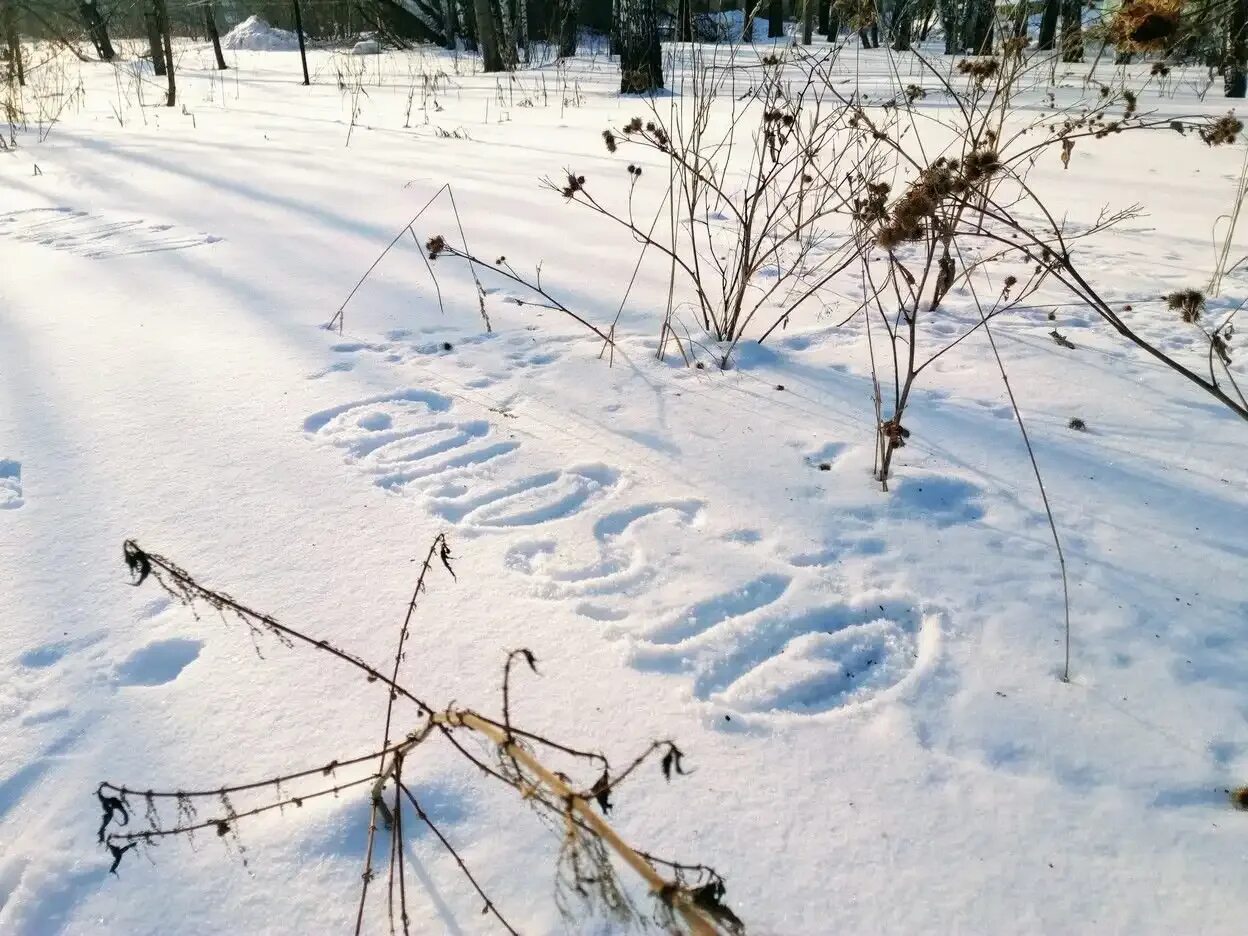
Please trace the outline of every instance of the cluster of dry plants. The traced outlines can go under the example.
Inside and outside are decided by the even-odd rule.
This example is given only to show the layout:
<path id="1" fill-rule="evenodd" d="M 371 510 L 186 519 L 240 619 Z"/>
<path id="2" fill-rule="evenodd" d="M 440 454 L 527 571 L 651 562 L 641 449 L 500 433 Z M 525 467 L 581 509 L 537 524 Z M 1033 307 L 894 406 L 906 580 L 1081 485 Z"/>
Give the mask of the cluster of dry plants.
<path id="1" fill-rule="evenodd" d="M 619 769 L 600 751 L 578 748 L 515 724 L 511 718 L 512 679 L 517 666 L 537 672 L 537 660 L 527 648 L 510 651 L 503 668 L 501 715 L 495 718 L 461 706 L 437 706 L 413 692 L 401 669 L 412 646 L 413 625 L 432 570 L 439 566 L 454 578 L 450 545 L 440 533 L 428 548 L 398 633 L 393 660 L 385 671 L 341 647 L 248 606 L 224 592 L 207 587 L 170 560 L 127 540 L 123 554 L 135 586 L 153 581 L 173 599 L 191 609 L 208 608 L 243 625 L 254 642 L 270 637 L 286 648 L 309 647 L 357 671 L 361 677 L 385 690 L 387 699 L 376 749 L 363 754 L 345 752 L 328 763 L 304 766 L 270 778 L 226 781 L 201 789 L 154 790 L 141 783 L 102 782 L 95 792 L 102 810 L 98 836 L 116 873 L 130 850 L 150 848 L 169 838 L 192 839 L 198 833 L 221 839 L 244 856 L 239 829 L 254 817 L 332 796 L 366 794 L 371 804 L 366 851 L 359 892 L 354 933 L 364 931 L 368 892 L 384 871 L 389 932 L 412 933 L 413 919 L 408 899 L 404 822 L 417 821 L 429 829 L 504 932 L 518 932 L 421 803 L 420 790 L 404 772 L 428 744 L 446 742 L 481 779 L 515 790 L 519 803 L 535 811 L 562 838 L 556 873 L 555 903 L 570 925 L 587 913 L 607 916 L 620 923 L 654 921 L 665 929 L 706 936 L 744 933 L 743 923 L 725 903 L 725 880 L 710 866 L 666 859 L 629 845 L 607 821 L 615 792 L 656 760 L 666 781 L 685 773 L 684 754 L 671 740 L 655 741 Z M 617 861 L 641 878 L 654 905 L 649 912 L 640 909 L 616 871 Z M 483 758 L 476 749 L 482 740 L 490 753 Z"/>

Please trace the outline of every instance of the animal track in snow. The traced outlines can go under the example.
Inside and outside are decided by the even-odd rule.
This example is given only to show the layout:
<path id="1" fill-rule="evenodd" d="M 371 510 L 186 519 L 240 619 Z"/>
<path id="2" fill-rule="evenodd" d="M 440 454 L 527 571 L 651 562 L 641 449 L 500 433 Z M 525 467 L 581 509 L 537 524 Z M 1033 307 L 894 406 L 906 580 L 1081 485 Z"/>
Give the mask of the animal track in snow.
<path id="1" fill-rule="evenodd" d="M 604 465 L 594 464 L 565 469 L 538 473 L 476 493 L 466 493 L 458 497 L 433 498 L 432 508 L 435 513 L 452 522 L 480 528 L 501 528 L 531 526 L 566 517 L 579 512 L 614 486 L 619 480 L 618 472 Z"/>
<path id="2" fill-rule="evenodd" d="M 599 554 L 589 562 L 558 562 L 559 545 L 551 540 L 523 542 L 511 547 L 505 560 L 509 568 L 530 578 L 541 597 L 552 598 L 595 595 L 635 595 L 653 578 L 658 569 L 658 559 L 648 555 L 638 542 L 641 533 L 649 528 L 661 525 L 683 529 L 696 524 L 705 506 L 700 500 L 687 499 L 645 502 L 614 510 L 600 517 L 591 529 Z M 582 612 L 585 616 L 600 620 L 620 620 L 624 615 L 612 610 L 600 613 Z"/>
<path id="3" fill-rule="evenodd" d="M 0 459 L 0 509 L 15 509 L 23 506 L 21 475 L 21 466 L 19 462 L 8 459 Z"/>
<path id="4" fill-rule="evenodd" d="M 645 669 L 692 674 L 694 698 L 740 712 L 756 714 L 781 713 L 816 714 L 861 704 L 897 689 L 933 656 L 937 634 L 936 617 L 919 615 L 906 601 L 880 602 L 871 597 L 812 609 L 758 613 L 761 606 L 747 600 L 726 614 L 703 619 L 706 629 L 694 629 L 687 639 L 668 645 L 643 640 L 634 647 L 633 664 Z M 721 602 L 717 607 L 722 611 L 731 605 Z"/>
<path id="5" fill-rule="evenodd" d="M 118 683 L 125 686 L 153 686 L 165 684 L 177 678 L 185 668 L 197 658 L 203 645 L 201 641 L 182 638 L 172 638 L 153 642 L 135 652 L 115 669 Z"/>
<path id="6" fill-rule="evenodd" d="M 451 411 L 451 398 L 429 391 L 408 389 L 321 411 L 305 419 L 304 430 L 346 451 L 347 460 L 373 476 L 377 486 L 393 490 L 412 483 L 442 480 L 455 473 L 499 459 L 518 448 L 518 442 L 497 439 L 495 429 L 483 420 L 454 421 L 440 416 Z"/>
<path id="7" fill-rule="evenodd" d="M 597 462 L 556 468 L 531 457 L 530 442 L 520 442 L 491 420 L 459 417 L 457 401 L 433 390 L 405 389 L 323 410 L 305 419 L 304 430 L 315 439 L 334 446 L 383 489 L 419 491 L 429 512 L 464 530 L 497 535 L 533 530 L 533 538 L 511 538 L 503 561 L 508 569 L 526 579 L 540 598 L 573 602 L 570 611 L 630 643 L 630 660 L 637 668 L 686 677 L 692 698 L 716 708 L 754 716 L 832 713 L 897 693 L 933 659 L 939 631 L 937 616 L 920 614 L 906 595 L 827 597 L 834 569 L 846 556 L 878 553 L 880 541 L 841 536 L 820 550 L 758 569 L 760 532 L 739 530 L 702 539 L 698 565 L 723 579 L 720 592 L 680 604 L 641 623 L 634 609 L 653 606 L 664 592 L 683 594 L 683 553 L 703 521 L 707 506 L 699 498 L 622 500 L 617 492 L 634 490 L 632 482 L 611 466 Z M 908 515 L 933 511 L 941 526 L 976 519 L 982 514 L 975 486 L 953 479 L 923 475 L 900 483 L 889 509 Z M 572 530 L 554 523 L 576 515 L 591 516 L 588 543 L 570 538 Z M 847 447 L 833 441 L 801 454 L 812 461 L 838 461 Z"/>
<path id="8" fill-rule="evenodd" d="M 495 477 L 493 470 L 521 447 L 519 441 L 501 437 L 500 429 L 484 419 L 454 419 L 452 398 L 429 390 L 407 389 L 320 411 L 305 419 L 304 431 L 345 451 L 347 460 L 371 475 L 378 486 L 395 492 L 412 484 L 427 494 L 430 511 L 466 530 L 494 530 L 534 526 L 577 514 L 610 492 L 620 481 L 619 471 L 599 463 L 533 472 L 514 478 Z"/>
<path id="9" fill-rule="evenodd" d="M 23 242 L 34 243 L 93 259 L 97 259 L 188 248 L 218 242 L 221 238 L 211 235 L 187 231 L 168 224 L 155 224 L 139 219 L 123 219 L 70 208 L 60 207 L 21 210 L 0 214 L 0 236 L 7 236 Z"/>
<path id="10" fill-rule="evenodd" d="M 778 600 L 792 581 L 785 575 L 767 574 L 729 591 L 697 603 L 675 618 L 648 631 L 645 636 L 648 641 L 661 645 L 678 643 L 702 633 L 729 619 L 756 611 Z"/>

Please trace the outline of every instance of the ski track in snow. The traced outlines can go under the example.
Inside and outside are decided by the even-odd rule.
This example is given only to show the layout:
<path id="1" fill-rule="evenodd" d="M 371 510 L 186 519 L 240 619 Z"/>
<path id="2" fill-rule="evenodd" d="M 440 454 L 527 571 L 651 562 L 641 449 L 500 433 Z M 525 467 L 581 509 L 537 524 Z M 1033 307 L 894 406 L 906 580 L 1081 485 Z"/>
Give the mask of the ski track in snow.
<path id="1" fill-rule="evenodd" d="M 101 259 L 182 249 L 219 242 L 221 238 L 212 235 L 187 231 L 168 224 L 149 222 L 143 219 L 127 219 L 65 207 L 21 210 L 0 214 L 0 237 L 9 237 L 19 241 L 37 244 L 91 259 Z"/>
<path id="2" fill-rule="evenodd" d="M 388 492 L 419 496 L 429 512 L 471 535 L 512 533 L 504 564 L 529 582 L 537 597 L 571 605 L 578 615 L 628 643 L 628 661 L 639 670 L 685 676 L 692 698 L 721 710 L 756 716 L 830 713 L 901 692 L 934 660 L 938 635 L 938 615 L 922 612 L 914 595 L 877 592 L 826 601 L 830 568 L 845 553 L 869 555 L 879 551 L 878 542 L 847 538 L 819 551 L 772 562 L 776 567 L 739 584 L 726 579 L 722 592 L 662 611 L 648 622 L 636 621 L 626 607 L 661 608 L 654 587 L 676 557 L 651 554 L 646 543 L 648 531 L 672 543 L 699 533 L 711 508 L 708 499 L 647 497 L 645 479 L 606 462 L 590 462 L 562 468 L 549 464 L 538 439 L 518 441 L 500 421 L 462 416 L 456 397 L 423 387 L 410 387 L 321 410 L 306 418 L 302 429 L 315 440 L 339 448 L 347 461 Z M 919 484 L 897 484 L 897 508 L 923 509 L 938 527 L 981 517 L 973 486 L 951 479 L 927 477 Z M 407 332 L 396 332 L 383 343 L 341 342 L 331 347 L 338 354 L 373 353 L 389 364 L 405 363 L 450 349 L 440 341 L 403 344 Z M 760 536 L 747 528 L 698 548 L 722 551 L 725 568 Z M 539 366 L 560 356 L 556 349 L 504 351 L 507 368 Z M 592 543 L 586 549 L 559 522 L 584 514 L 591 520 Z M 816 467 L 836 461 L 849 445 L 832 442 L 805 456 Z M 506 377 L 470 378 L 464 386 L 487 386 Z M 508 344 L 532 344 L 523 334 Z M 313 377 L 351 368 L 335 366 Z"/>

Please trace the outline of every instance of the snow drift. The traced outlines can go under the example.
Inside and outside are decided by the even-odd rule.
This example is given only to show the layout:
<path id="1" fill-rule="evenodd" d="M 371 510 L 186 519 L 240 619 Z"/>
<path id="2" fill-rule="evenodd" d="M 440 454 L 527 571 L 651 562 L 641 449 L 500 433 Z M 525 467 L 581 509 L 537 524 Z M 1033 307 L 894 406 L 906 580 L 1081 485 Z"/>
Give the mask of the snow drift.
<path id="1" fill-rule="evenodd" d="M 294 32 L 273 27 L 258 15 L 252 15 L 229 31 L 221 40 L 223 48 L 234 50 L 264 51 L 293 50 L 298 48 L 298 39 Z"/>

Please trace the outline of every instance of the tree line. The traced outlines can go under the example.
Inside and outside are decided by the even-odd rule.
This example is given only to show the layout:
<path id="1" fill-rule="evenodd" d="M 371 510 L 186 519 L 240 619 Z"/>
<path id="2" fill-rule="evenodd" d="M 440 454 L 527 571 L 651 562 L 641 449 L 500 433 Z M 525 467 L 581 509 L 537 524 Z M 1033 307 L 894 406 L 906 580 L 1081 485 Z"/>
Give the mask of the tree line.
<path id="1" fill-rule="evenodd" d="M 816 33 L 834 42 L 843 36 L 869 49 L 885 44 L 899 52 L 941 34 L 945 55 L 992 55 L 1004 42 L 1035 41 L 1036 50 L 1057 53 L 1064 62 L 1083 62 L 1090 42 L 1098 60 L 1108 50 L 1121 65 L 1138 55 L 1154 54 L 1165 64 L 1199 63 L 1223 75 L 1227 97 L 1244 97 L 1248 86 L 1248 0 L 1132 0 L 1101 9 L 1084 0 L 647 0 L 0 0 L 0 20 L 10 81 L 23 79 L 19 35 L 63 41 L 76 50 L 78 41 L 88 40 L 101 60 L 111 61 L 116 55 L 111 36 L 146 37 L 156 74 L 169 75 L 172 36 L 212 40 L 219 68 L 224 68 L 218 21 L 235 22 L 254 12 L 272 24 L 317 42 L 344 41 L 368 31 L 399 47 L 428 42 L 480 54 L 485 72 L 508 71 L 531 61 L 536 44 L 562 57 L 575 56 L 582 29 L 609 36 L 610 53 L 620 59 L 622 92 L 645 93 L 663 87 L 661 42 L 752 40 L 765 19 L 769 38 L 784 37 L 787 22 L 795 22 L 794 40 L 810 45 Z M 725 35 L 723 12 L 742 8 L 740 36 Z"/>

